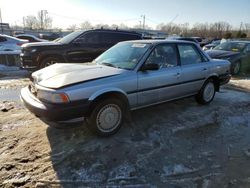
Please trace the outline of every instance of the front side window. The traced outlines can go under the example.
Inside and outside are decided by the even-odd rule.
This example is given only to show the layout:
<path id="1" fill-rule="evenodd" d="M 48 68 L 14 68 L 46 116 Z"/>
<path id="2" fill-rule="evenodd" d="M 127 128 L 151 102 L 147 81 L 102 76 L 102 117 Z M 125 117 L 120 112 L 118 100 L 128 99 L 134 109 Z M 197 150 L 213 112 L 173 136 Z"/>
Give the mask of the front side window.
<path id="1" fill-rule="evenodd" d="M 163 44 L 165 45 L 160 45 L 156 46 L 149 56 L 147 60 L 146 59 L 146 64 L 154 63 L 159 65 L 159 68 L 164 68 L 177 66 L 177 55 L 175 45 L 171 44 Z"/>
<path id="2" fill-rule="evenodd" d="M 181 65 L 186 65 L 199 63 L 203 62 L 202 56 L 200 54 L 194 46 L 190 44 L 179 44 L 178 47 L 179 53 L 180 55 Z"/>
<path id="3" fill-rule="evenodd" d="M 87 33 L 79 38 L 78 40 L 77 38 L 77 42 L 79 42 L 85 44 L 99 44 L 100 42 L 100 34 L 96 32 L 89 32 L 91 33 Z"/>

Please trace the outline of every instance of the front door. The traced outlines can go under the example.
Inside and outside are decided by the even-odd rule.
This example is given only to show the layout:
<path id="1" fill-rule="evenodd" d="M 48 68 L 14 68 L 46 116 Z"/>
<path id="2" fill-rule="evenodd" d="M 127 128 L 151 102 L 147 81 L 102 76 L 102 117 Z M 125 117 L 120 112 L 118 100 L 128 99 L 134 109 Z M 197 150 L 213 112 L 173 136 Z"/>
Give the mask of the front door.
<path id="1" fill-rule="evenodd" d="M 156 103 L 162 102 L 170 99 L 179 97 L 178 91 L 181 74 L 180 71 L 181 70 L 177 60 L 176 46 L 173 44 L 163 44 L 155 47 L 147 59 L 145 63 L 146 64 L 154 63 L 159 65 L 159 70 L 138 71 L 138 105 L 141 106 L 150 105 Z"/>
<path id="2" fill-rule="evenodd" d="M 78 62 L 76 63 L 90 62 L 102 53 L 102 48 L 100 44 L 100 36 L 99 32 L 88 32 L 90 33 L 86 33 L 80 37 L 73 41 L 67 52 L 67 58 L 69 62 Z"/>

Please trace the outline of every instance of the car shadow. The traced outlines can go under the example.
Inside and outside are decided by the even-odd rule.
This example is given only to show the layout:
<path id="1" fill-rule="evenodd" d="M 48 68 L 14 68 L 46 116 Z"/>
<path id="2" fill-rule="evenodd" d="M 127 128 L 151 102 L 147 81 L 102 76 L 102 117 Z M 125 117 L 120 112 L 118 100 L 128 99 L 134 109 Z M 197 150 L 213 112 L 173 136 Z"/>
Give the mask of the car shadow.
<path id="1" fill-rule="evenodd" d="M 161 182 L 159 174 L 162 170 L 162 153 L 164 150 L 164 155 L 171 155 L 173 146 L 170 140 L 174 135 L 172 130 L 178 126 L 183 125 L 183 121 L 179 120 L 178 115 L 187 108 L 203 108 L 196 104 L 193 98 L 189 98 L 181 100 L 150 107 L 132 112 L 132 119 L 125 122 L 120 131 L 114 135 L 109 137 L 99 137 L 91 133 L 87 128 L 85 122 L 80 126 L 67 129 L 58 129 L 47 127 L 47 135 L 51 148 L 51 161 L 58 181 L 53 182 L 63 187 L 96 187 L 130 185 L 128 186 L 143 185 L 140 187 L 152 187 L 151 182 L 160 182 L 156 185 L 161 187 Z"/>

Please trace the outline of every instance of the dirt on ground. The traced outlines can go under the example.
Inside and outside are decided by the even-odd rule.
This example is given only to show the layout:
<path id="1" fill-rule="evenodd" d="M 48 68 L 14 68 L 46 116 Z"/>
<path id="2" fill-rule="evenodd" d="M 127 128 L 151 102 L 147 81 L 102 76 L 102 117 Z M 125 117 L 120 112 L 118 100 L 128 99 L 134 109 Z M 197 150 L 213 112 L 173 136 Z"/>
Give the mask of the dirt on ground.
<path id="1" fill-rule="evenodd" d="M 210 105 L 204 106 L 198 105 L 193 98 L 188 98 L 155 106 L 132 112 L 132 120 L 125 123 L 118 133 L 108 138 L 101 138 L 89 132 L 85 125 L 64 125 L 62 130 L 50 127 L 32 114 L 23 106 L 18 97 L 12 97 L 4 91 L 13 92 L 18 95 L 20 88 L 30 83 L 27 78 L 1 79 L 0 84 L 0 187 L 127 187 L 132 188 L 156 187 L 219 188 L 224 187 L 229 188 L 250 187 L 250 80 L 246 78 L 242 79 L 234 79 L 216 95 L 214 100 Z"/>

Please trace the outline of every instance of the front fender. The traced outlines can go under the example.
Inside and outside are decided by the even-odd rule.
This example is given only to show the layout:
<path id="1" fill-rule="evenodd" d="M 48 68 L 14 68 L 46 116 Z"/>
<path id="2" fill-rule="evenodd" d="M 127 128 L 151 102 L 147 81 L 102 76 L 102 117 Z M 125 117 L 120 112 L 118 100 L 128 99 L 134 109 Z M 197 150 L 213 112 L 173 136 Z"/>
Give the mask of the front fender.
<path id="1" fill-rule="evenodd" d="M 122 90 L 118 88 L 114 88 L 110 87 L 111 88 L 106 88 L 102 90 L 100 90 L 94 93 L 89 97 L 89 101 L 93 101 L 100 96 L 105 94 L 107 93 L 114 92 L 122 94 L 127 98 L 127 94 Z"/>

